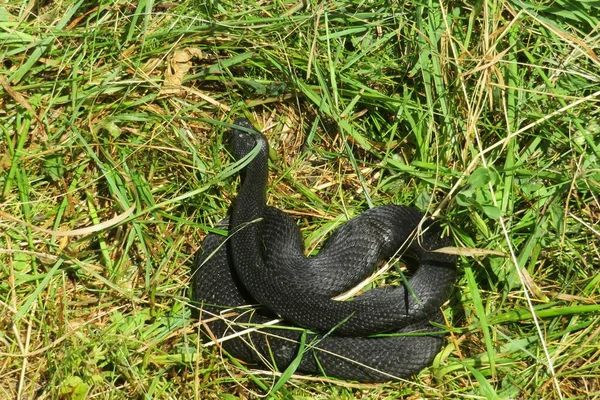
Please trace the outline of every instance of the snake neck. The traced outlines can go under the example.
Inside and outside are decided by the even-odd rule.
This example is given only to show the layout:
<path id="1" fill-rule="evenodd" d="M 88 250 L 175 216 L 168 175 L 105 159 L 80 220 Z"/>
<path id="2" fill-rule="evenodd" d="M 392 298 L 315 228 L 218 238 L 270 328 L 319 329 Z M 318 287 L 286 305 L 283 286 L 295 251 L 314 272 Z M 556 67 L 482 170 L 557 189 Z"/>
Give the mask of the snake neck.
<path id="1" fill-rule="evenodd" d="M 245 155 L 259 143 L 260 147 L 257 154 L 243 170 L 241 174 L 241 184 L 238 195 L 234 202 L 230 219 L 229 232 L 231 237 L 228 242 L 231 257 L 236 274 L 244 285 L 256 278 L 253 267 L 263 263 L 263 258 L 261 241 L 262 223 L 263 214 L 266 206 L 266 192 L 268 177 L 268 146 L 266 138 L 258 133 L 251 142 L 247 137 L 238 136 L 237 139 L 246 143 L 239 143 L 240 147 L 246 149 L 237 154 Z"/>
<path id="2" fill-rule="evenodd" d="M 246 224 L 255 225 L 250 223 L 256 220 L 262 218 L 266 202 L 266 193 L 268 178 L 268 145 L 266 139 L 262 134 L 256 136 L 256 141 L 261 145 L 258 153 L 242 171 L 241 176 L 241 184 L 238 195 L 234 203 L 231 218 L 230 228 L 234 229 L 232 232 L 237 230 Z M 246 231 L 246 228 L 241 231 Z"/>

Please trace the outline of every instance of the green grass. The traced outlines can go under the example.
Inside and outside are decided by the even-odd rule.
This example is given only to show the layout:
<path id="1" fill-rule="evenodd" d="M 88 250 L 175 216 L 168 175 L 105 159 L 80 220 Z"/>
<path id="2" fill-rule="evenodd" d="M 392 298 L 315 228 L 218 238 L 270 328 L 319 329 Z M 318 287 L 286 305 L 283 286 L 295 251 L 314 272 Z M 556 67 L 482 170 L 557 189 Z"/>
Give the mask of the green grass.
<path id="1" fill-rule="evenodd" d="M 80 2 L 29 2 L 8 0 L 0 8 L 0 398 L 251 398 L 268 395 L 277 398 L 436 398 L 569 399 L 600 398 L 600 58 L 600 3 L 588 0 L 470 2 L 286 1 Z M 375 385 L 293 377 L 283 383 L 275 376 L 240 365 L 211 347 L 203 348 L 187 297 L 192 255 L 216 221 L 224 217 L 237 188 L 236 167 L 226 153 L 225 124 L 245 114 L 268 134 L 273 153 L 269 202 L 296 217 L 311 249 L 342 219 L 383 203 L 411 204 L 440 216 L 457 247 L 467 248 L 459 259 L 459 280 L 445 312 L 450 332 L 446 346 L 434 365 L 409 382 Z M 178 87 L 164 87 L 167 65 L 183 77 Z M 180 58 L 185 48 L 194 49 L 190 61 Z"/>

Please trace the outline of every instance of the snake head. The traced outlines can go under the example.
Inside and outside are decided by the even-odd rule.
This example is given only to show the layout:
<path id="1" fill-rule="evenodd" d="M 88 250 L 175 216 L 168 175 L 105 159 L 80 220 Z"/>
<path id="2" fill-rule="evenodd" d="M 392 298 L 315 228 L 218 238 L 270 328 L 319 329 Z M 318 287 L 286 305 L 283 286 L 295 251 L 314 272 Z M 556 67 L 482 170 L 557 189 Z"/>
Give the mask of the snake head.
<path id="1" fill-rule="evenodd" d="M 259 131 L 245 118 L 239 118 L 234 121 L 235 126 L 230 130 L 231 138 L 232 154 L 236 160 L 240 160 L 248 154 L 259 144 L 263 147 L 263 151 L 267 149 L 267 141 L 263 134 Z"/>

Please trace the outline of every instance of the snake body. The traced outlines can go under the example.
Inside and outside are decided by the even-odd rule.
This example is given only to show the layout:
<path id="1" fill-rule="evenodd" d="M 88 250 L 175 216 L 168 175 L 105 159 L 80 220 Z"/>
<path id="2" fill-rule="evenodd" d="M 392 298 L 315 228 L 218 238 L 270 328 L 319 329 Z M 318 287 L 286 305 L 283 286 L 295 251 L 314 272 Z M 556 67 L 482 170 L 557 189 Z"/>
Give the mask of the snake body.
<path id="1" fill-rule="evenodd" d="M 295 222 L 282 211 L 265 205 L 268 176 L 268 142 L 246 119 L 238 119 L 232 132 L 232 154 L 239 161 L 258 148 L 257 154 L 242 170 L 242 182 L 230 216 L 221 223 L 230 232 L 227 237 L 212 233 L 206 237 L 195 258 L 192 285 L 192 301 L 200 305 L 200 317 L 210 338 L 222 338 L 237 333 L 242 335 L 220 342 L 223 348 L 239 359 L 281 370 L 293 363 L 298 372 L 369 382 L 408 378 L 429 365 L 441 348 L 443 337 L 432 323 L 443 323 L 440 307 L 447 299 L 455 280 L 456 262 L 454 257 L 433 250 L 450 245 L 448 239 L 442 238 L 440 226 L 414 208 L 396 205 L 374 207 L 342 225 L 327 241 L 316 256 L 306 258 L 301 234 Z M 399 254 L 407 254 L 418 261 L 406 286 L 372 288 L 348 301 L 336 301 L 331 298 L 351 288 L 371 274 L 379 261 Z M 269 327 L 269 323 L 276 318 L 284 319 L 284 323 Z M 247 306 L 260 304 L 258 309 Z"/>

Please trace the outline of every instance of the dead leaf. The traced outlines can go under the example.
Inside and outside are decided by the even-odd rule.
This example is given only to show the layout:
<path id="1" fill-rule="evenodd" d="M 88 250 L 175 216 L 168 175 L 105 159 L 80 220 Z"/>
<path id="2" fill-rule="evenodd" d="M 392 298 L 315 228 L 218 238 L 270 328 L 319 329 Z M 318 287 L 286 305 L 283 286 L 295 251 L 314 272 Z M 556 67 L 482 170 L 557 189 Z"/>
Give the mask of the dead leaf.
<path id="1" fill-rule="evenodd" d="M 180 92 L 183 79 L 193 65 L 192 60 L 194 58 L 202 58 L 202 51 L 198 48 L 188 48 L 190 47 L 180 50 L 176 50 L 169 58 L 167 62 L 167 67 L 165 71 L 165 76 L 163 86 L 158 95 L 171 94 L 175 94 Z"/>

